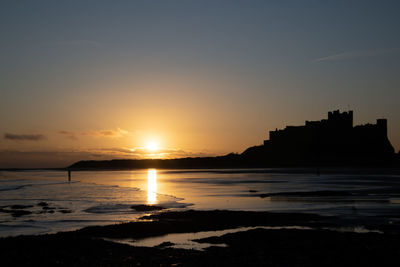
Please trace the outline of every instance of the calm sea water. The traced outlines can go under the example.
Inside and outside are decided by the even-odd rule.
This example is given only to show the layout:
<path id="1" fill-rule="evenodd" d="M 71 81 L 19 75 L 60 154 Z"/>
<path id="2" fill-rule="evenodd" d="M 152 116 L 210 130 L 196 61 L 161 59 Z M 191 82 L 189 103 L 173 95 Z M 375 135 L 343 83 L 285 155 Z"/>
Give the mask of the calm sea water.
<path id="1" fill-rule="evenodd" d="M 24 234 L 37 234 L 71 230 L 90 225 L 101 225 L 132 221 L 148 213 L 135 211 L 131 206 L 141 204 L 158 205 L 171 210 L 200 209 L 228 209 L 235 210 L 311 212 L 320 214 L 356 217 L 381 216 L 399 218 L 400 210 L 400 175 L 384 175 L 332 174 L 326 175 L 285 173 L 282 169 L 279 174 L 267 169 L 255 170 L 165 170 L 149 169 L 133 171 L 85 171 L 72 173 L 72 181 L 68 182 L 66 172 L 56 171 L 34 171 L 0 172 L 0 236 L 6 236 Z M 14 211 L 27 211 L 21 215 Z"/>

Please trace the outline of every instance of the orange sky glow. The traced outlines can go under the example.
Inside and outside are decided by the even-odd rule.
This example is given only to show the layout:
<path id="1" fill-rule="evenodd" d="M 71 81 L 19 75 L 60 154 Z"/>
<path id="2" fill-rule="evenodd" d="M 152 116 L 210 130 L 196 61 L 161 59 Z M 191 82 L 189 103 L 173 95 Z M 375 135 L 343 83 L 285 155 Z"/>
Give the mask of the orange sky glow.
<path id="1" fill-rule="evenodd" d="M 125 1 L 119 2 L 101 1 L 95 5 L 80 1 L 50 1 L 44 5 L 33 1 L 9 1 L 0 8 L 0 28 L 2 39 L 0 54 L 0 168 L 65 167 L 79 160 L 103 160 L 117 158 L 168 158 L 222 155 L 233 152 L 240 153 L 250 146 L 259 145 L 268 137 L 268 131 L 283 128 L 288 125 L 303 125 L 305 120 L 318 120 L 326 118 L 328 111 L 354 109 L 354 125 L 373 123 L 381 117 L 388 119 L 388 135 L 397 153 L 400 148 L 400 113 L 398 101 L 400 97 L 400 36 L 398 32 L 400 25 L 397 3 L 384 5 L 373 2 L 358 4 L 343 1 L 328 3 L 319 1 L 282 3 L 278 1 L 157 1 Z M 146 149 L 150 142 L 156 142 L 158 149 Z"/>

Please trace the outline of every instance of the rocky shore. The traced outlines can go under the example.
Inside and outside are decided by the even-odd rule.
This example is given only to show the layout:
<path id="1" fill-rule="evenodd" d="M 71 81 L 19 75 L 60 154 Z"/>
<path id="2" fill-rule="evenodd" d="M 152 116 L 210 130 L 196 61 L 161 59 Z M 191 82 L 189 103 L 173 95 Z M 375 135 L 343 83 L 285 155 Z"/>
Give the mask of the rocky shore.
<path id="1" fill-rule="evenodd" d="M 217 211 L 206 211 L 166 212 L 143 217 L 142 221 L 105 226 L 87 227 L 77 231 L 43 235 L 0 238 L 0 251 L 3 266 L 159 266 L 397 266 L 397 261 L 400 250 L 398 225 L 394 223 L 374 224 L 364 224 L 361 231 L 355 231 L 360 225 L 361 221 L 344 220 L 339 218 L 305 214 L 234 211 Z M 111 241 L 140 239 L 174 233 L 185 233 L 229 229 L 250 226 L 280 227 L 297 226 L 297 229 L 271 229 L 259 228 L 194 240 L 199 243 L 225 244 L 225 247 L 211 246 L 202 251 L 170 248 L 169 243 L 156 247 L 136 247 Z"/>

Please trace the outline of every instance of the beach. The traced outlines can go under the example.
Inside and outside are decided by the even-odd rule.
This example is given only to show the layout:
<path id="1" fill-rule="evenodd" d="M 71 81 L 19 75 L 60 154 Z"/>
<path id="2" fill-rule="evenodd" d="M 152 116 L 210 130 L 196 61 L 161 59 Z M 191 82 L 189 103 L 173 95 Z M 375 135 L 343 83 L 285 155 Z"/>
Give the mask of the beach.
<path id="1" fill-rule="evenodd" d="M 1 172 L 0 248 L 4 266 L 54 265 L 69 266 L 295 266 L 393 266 L 400 249 L 397 241 L 400 233 L 399 200 L 400 181 L 398 172 L 369 172 L 334 170 L 319 175 L 305 170 L 282 169 L 164 170 L 150 170 L 72 172 L 72 181 L 67 181 L 66 173 L 61 171 L 39 171 Z"/>
<path id="2" fill-rule="evenodd" d="M 400 74 L 400 1 L 120 1 L 19 1 L 1 1 L 0 101 L 0 266 L 291 266 L 399 266 L 400 244 Z"/>

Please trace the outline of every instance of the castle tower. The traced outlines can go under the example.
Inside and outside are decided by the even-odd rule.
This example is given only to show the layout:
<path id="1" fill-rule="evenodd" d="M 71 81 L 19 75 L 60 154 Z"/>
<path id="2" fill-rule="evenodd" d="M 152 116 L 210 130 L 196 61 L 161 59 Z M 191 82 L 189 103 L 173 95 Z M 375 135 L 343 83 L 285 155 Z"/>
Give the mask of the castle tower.
<path id="1" fill-rule="evenodd" d="M 387 137 L 387 119 L 377 119 L 377 127 L 379 132 L 382 136 Z"/>
<path id="2" fill-rule="evenodd" d="M 341 114 L 339 110 L 336 110 L 332 112 L 328 112 L 328 122 L 333 128 L 340 129 L 351 129 L 353 126 L 353 111 L 343 112 Z"/>

